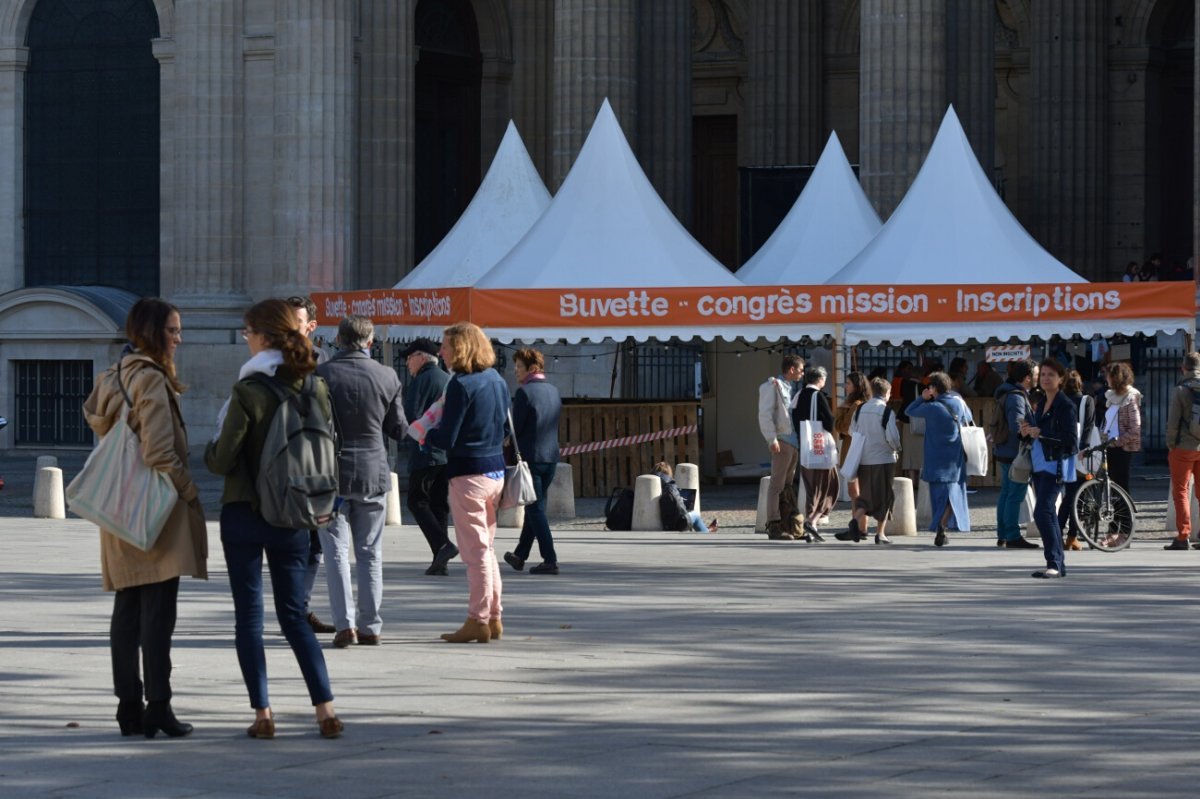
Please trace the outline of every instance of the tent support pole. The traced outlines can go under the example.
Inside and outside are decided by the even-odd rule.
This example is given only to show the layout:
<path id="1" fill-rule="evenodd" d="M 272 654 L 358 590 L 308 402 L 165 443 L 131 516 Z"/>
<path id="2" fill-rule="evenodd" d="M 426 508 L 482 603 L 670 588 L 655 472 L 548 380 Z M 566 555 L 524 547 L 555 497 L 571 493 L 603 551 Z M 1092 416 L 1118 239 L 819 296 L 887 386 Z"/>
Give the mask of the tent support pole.
<path id="1" fill-rule="evenodd" d="M 847 372 L 846 365 L 843 360 L 848 358 L 848 352 L 844 346 L 844 326 L 841 322 L 834 325 L 832 363 L 832 380 L 831 395 L 835 398 L 834 407 L 839 406 L 845 402 L 846 398 L 844 394 L 844 376 Z"/>

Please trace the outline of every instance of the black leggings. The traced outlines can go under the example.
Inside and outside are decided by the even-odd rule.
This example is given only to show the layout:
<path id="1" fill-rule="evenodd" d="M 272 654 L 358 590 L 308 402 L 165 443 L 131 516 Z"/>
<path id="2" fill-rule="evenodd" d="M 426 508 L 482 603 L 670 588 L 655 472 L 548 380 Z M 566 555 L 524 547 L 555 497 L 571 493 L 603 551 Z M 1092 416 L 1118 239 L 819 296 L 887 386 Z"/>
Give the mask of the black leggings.
<path id="1" fill-rule="evenodd" d="M 141 702 L 143 695 L 143 684 L 139 674 L 139 648 L 145 680 L 144 695 L 147 701 L 166 701 L 171 698 L 170 675 L 172 668 L 170 655 L 171 641 L 176 621 L 177 598 L 180 580 L 176 577 L 162 582 L 127 588 L 116 592 L 110 628 L 110 641 L 115 695 L 122 701 Z"/>
<path id="2" fill-rule="evenodd" d="M 1107 454 L 1108 470 L 1110 479 L 1131 495 L 1130 482 L 1131 464 L 1133 453 L 1115 447 L 1108 450 Z"/>

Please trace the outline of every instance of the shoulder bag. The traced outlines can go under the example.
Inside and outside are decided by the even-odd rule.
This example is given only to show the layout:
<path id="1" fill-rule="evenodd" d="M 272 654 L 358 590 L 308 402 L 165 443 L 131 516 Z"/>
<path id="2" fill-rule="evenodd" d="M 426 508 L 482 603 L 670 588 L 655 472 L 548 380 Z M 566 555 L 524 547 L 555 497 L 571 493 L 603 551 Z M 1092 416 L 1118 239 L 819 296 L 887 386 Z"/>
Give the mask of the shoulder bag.
<path id="1" fill-rule="evenodd" d="M 1028 484 L 1031 478 L 1033 467 L 1031 444 L 1027 441 L 1021 441 L 1018 445 L 1018 449 L 1009 469 L 1009 481 L 1020 484 Z"/>
<path id="2" fill-rule="evenodd" d="M 972 423 L 966 424 L 956 415 L 952 414 L 959 427 L 960 441 L 964 451 L 968 476 L 987 476 L 989 467 L 988 456 L 988 446 L 985 431 Z"/>
<path id="3" fill-rule="evenodd" d="M 128 424 L 128 415 L 132 402 L 121 380 L 121 369 L 118 361 L 116 378 L 127 406 L 112 428 L 102 437 L 79 473 L 66 489 L 65 496 L 70 510 L 142 551 L 148 551 L 153 547 L 178 499 L 177 489 L 167 475 L 147 466 L 142 459 L 139 440 Z"/>
<path id="4" fill-rule="evenodd" d="M 811 401 L 809 418 L 800 422 L 798 431 L 800 446 L 800 465 L 805 468 L 817 470 L 834 468 L 837 464 L 837 449 L 832 433 L 824 430 L 823 423 L 816 418 L 817 396 L 818 391 L 814 390 Z"/>
<path id="5" fill-rule="evenodd" d="M 516 458 L 516 464 L 505 468 L 504 483 L 499 505 L 502 510 L 532 504 L 537 501 L 537 497 L 532 478 L 528 465 L 521 456 L 517 442 L 517 437 L 510 410 L 508 414 L 509 427 L 512 432 L 511 440 Z"/>

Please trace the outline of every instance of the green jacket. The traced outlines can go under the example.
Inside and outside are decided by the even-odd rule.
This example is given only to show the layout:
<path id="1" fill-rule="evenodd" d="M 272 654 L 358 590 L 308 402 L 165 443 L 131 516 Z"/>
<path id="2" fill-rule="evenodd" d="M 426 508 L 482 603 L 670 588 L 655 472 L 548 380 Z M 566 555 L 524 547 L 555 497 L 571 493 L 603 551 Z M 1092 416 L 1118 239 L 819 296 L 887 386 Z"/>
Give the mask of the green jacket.
<path id="1" fill-rule="evenodd" d="M 247 502 L 257 511 L 260 504 L 256 489 L 256 482 L 261 455 L 270 421 L 279 403 L 269 388 L 260 384 L 254 378 L 246 378 L 234 384 L 228 409 L 218 438 L 207 445 L 205 453 L 205 463 L 210 472 L 225 476 L 222 503 Z M 333 419 L 327 382 L 314 374 L 313 378 L 318 399 L 327 420 Z M 294 390 L 299 391 L 303 381 L 285 366 L 279 366 L 276 376 Z"/>

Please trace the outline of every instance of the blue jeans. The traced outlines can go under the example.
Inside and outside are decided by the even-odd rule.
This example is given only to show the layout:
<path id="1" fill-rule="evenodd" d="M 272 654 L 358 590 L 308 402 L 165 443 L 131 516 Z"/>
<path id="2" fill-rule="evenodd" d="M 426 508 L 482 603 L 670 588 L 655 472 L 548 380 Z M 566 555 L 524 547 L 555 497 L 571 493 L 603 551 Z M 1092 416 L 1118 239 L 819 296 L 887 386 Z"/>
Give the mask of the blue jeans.
<path id="1" fill-rule="evenodd" d="M 549 525 L 545 510 L 549 488 L 555 476 L 557 463 L 535 463 L 529 462 L 529 466 L 537 498 L 535 503 L 525 506 L 524 521 L 517 546 L 513 554 L 522 560 L 527 560 L 531 552 L 533 541 L 536 537 L 542 561 L 556 565 L 557 558 Z"/>
<path id="2" fill-rule="evenodd" d="M 1063 488 L 1063 484 L 1059 481 L 1057 475 L 1043 472 L 1034 472 L 1032 479 L 1036 500 L 1033 516 L 1041 536 L 1047 567 L 1056 569 L 1065 576 L 1064 550 L 1056 507 L 1056 502 Z"/>
<path id="3" fill-rule="evenodd" d="M 300 667 L 314 706 L 333 699 L 324 658 L 314 633 L 306 619 L 304 588 L 310 550 L 309 531 L 271 527 L 246 501 L 223 505 L 220 517 L 220 533 L 234 602 L 236 647 L 239 663 L 252 707 L 260 709 L 270 707 L 263 636 L 263 601 L 262 567 L 264 550 L 270 574 L 276 612 L 280 625 Z"/>
<path id="4" fill-rule="evenodd" d="M 708 528 L 698 511 L 688 511 L 688 519 L 692 529 L 698 532 L 708 532 Z"/>
<path id="5" fill-rule="evenodd" d="M 1009 471 L 1012 464 L 1000 462 L 1002 480 L 1000 493 L 997 502 L 997 539 L 1007 541 L 1022 538 L 1022 533 L 1020 525 L 1020 513 L 1027 491 L 1027 485 L 1009 480 Z"/>
<path id="6" fill-rule="evenodd" d="M 382 621 L 380 615 L 383 587 L 383 536 L 386 514 L 385 493 L 365 496 L 345 496 L 337 516 L 329 526 L 320 530 L 322 548 L 328 557 L 326 572 L 333 623 L 338 631 L 353 629 L 373 635 L 381 634 Z M 351 547 L 354 552 L 358 597 L 355 604 L 351 579 L 350 560 Z"/>

